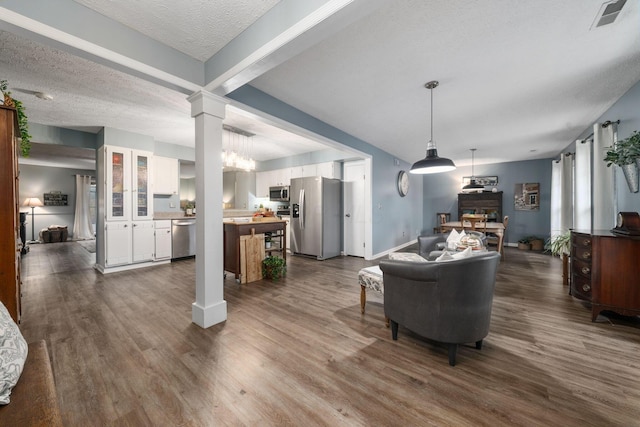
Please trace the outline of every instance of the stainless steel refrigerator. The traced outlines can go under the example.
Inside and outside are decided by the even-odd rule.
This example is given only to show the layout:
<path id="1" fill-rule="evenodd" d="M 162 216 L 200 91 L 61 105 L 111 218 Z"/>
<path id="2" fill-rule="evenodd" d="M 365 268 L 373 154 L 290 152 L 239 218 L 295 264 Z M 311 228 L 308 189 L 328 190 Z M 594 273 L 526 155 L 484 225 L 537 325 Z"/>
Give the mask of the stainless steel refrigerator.
<path id="1" fill-rule="evenodd" d="M 290 241 L 292 253 L 313 256 L 320 260 L 326 259 L 340 255 L 341 246 L 342 212 L 342 184 L 340 180 L 320 177 L 291 178 L 290 193 L 291 219 L 290 228 Z"/>

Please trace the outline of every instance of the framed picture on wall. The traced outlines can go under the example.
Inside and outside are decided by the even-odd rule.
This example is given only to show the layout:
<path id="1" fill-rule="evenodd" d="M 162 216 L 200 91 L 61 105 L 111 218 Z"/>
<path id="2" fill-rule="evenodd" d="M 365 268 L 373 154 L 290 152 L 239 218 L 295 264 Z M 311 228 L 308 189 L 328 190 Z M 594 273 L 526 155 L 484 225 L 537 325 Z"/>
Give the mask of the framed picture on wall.
<path id="1" fill-rule="evenodd" d="M 540 207 L 539 183 L 523 183 L 515 185 L 514 198 L 514 206 L 515 210 L 534 211 L 538 211 Z"/>
<path id="2" fill-rule="evenodd" d="M 496 176 L 476 176 L 474 181 L 478 184 L 485 186 L 496 186 L 498 183 L 498 177 Z M 463 178 L 463 185 L 466 185 L 470 183 L 471 178 L 470 176 L 466 176 L 464 177 Z"/>

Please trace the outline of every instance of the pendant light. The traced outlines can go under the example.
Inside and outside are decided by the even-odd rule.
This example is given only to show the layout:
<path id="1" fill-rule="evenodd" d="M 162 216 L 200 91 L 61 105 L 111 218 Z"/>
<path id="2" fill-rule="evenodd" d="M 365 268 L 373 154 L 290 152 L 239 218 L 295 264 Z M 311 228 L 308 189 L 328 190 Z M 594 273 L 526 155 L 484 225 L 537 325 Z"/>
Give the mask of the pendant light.
<path id="1" fill-rule="evenodd" d="M 473 190 L 484 189 L 484 186 L 480 184 L 477 184 L 475 180 L 474 169 L 474 152 L 477 150 L 474 148 L 472 149 L 470 149 L 470 150 L 472 154 L 472 172 L 470 180 L 470 183 L 464 186 L 463 185 L 463 190 Z"/>
<path id="2" fill-rule="evenodd" d="M 433 89 L 439 85 L 439 81 L 432 81 L 425 84 L 425 87 L 431 91 L 431 134 L 429 142 L 427 145 L 426 157 L 413 164 L 410 172 L 414 174 L 427 174 L 445 172 L 456 169 L 455 164 L 449 159 L 439 157 L 437 152 L 436 145 L 433 139 Z"/>

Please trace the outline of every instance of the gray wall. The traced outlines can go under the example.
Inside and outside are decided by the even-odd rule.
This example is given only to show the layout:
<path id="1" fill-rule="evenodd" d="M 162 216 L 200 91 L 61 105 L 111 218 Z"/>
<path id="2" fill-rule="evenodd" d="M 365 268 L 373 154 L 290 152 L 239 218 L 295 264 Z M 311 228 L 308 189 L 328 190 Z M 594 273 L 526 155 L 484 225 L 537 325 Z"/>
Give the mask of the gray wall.
<path id="1" fill-rule="evenodd" d="M 68 206 L 53 206 L 35 207 L 34 212 L 34 225 L 36 237 L 40 230 L 51 225 L 67 225 L 70 237 L 73 232 L 73 226 L 75 215 L 75 200 L 76 196 L 75 183 L 75 174 L 96 176 L 94 171 L 30 165 L 19 165 L 20 179 L 19 185 L 20 189 L 19 204 L 29 197 L 38 197 L 43 202 L 43 194 L 53 191 L 60 191 L 68 196 Z M 27 240 L 31 240 L 31 208 L 20 206 L 20 212 L 28 212 L 26 231 Z"/>
<path id="2" fill-rule="evenodd" d="M 419 176 L 411 176 L 410 181 L 411 188 L 408 196 L 403 198 L 399 196 L 396 187 L 396 178 L 400 169 L 408 170 L 411 165 L 402 161 L 398 161 L 388 153 L 323 122 L 248 85 L 247 84 L 226 96 L 235 100 L 334 141 L 370 155 L 372 159 L 372 232 L 373 236 L 372 251 L 374 256 L 414 240 L 423 227 L 422 180 Z"/>
<path id="3" fill-rule="evenodd" d="M 475 176 L 498 176 L 497 190 L 503 191 L 503 215 L 509 215 L 509 223 L 506 238 L 506 243 L 515 243 L 519 239 L 525 236 L 534 235 L 545 238 L 549 237 L 550 231 L 550 204 L 552 159 L 481 165 L 475 165 Z M 460 167 L 453 172 L 440 174 L 424 175 L 424 187 L 423 210 L 425 214 L 423 227 L 425 233 L 431 233 L 437 222 L 436 212 L 451 212 L 451 220 L 457 220 L 457 195 L 460 191 L 462 186 L 462 177 L 471 175 L 471 167 Z M 518 211 L 514 209 L 514 195 L 515 185 L 519 183 L 536 183 L 540 183 L 540 211 Z"/>
<path id="4" fill-rule="evenodd" d="M 640 131 L 640 82 L 638 82 L 605 113 L 600 118 L 597 122 L 603 122 L 607 120 L 621 120 L 618 129 L 618 140 L 624 139 L 630 136 L 636 130 Z M 640 193 L 631 193 L 620 168 L 616 166 L 610 166 L 616 168 L 616 177 L 617 197 L 618 211 L 625 211 L 640 212 Z M 592 132 L 592 128 L 588 130 L 587 135 Z"/>

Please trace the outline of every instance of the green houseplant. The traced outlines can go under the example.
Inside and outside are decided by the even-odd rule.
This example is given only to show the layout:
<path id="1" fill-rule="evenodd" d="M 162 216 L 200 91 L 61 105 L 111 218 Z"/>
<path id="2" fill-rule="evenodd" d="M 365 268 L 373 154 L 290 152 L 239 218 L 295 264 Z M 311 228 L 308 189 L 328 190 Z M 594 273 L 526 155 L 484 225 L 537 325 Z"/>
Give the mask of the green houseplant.
<path id="1" fill-rule="evenodd" d="M 548 240 L 544 248 L 549 251 L 552 255 L 557 256 L 561 256 L 564 254 L 569 254 L 571 245 L 571 235 L 570 230 L 566 232 L 555 236 L 549 239 Z"/>
<path id="2" fill-rule="evenodd" d="M 262 268 L 263 278 L 271 280 L 277 280 L 282 277 L 286 274 L 286 266 L 285 261 L 283 258 L 276 256 L 267 256 L 262 262 Z"/>
<path id="3" fill-rule="evenodd" d="M 20 132 L 20 152 L 23 157 L 28 157 L 30 152 L 31 144 L 31 136 L 28 131 L 28 122 L 24 107 L 21 101 L 19 101 L 11 97 L 11 93 L 8 89 L 8 84 L 6 80 L 0 80 L 0 91 L 2 92 L 4 105 L 15 108 L 17 113 L 18 125 Z"/>
<path id="4" fill-rule="evenodd" d="M 604 160 L 609 168 L 613 164 L 620 166 L 623 172 L 629 188 L 632 193 L 637 193 L 639 189 L 638 182 L 638 171 L 640 167 L 640 132 L 634 131 L 628 138 L 618 141 L 611 147 L 609 147 Z"/>

